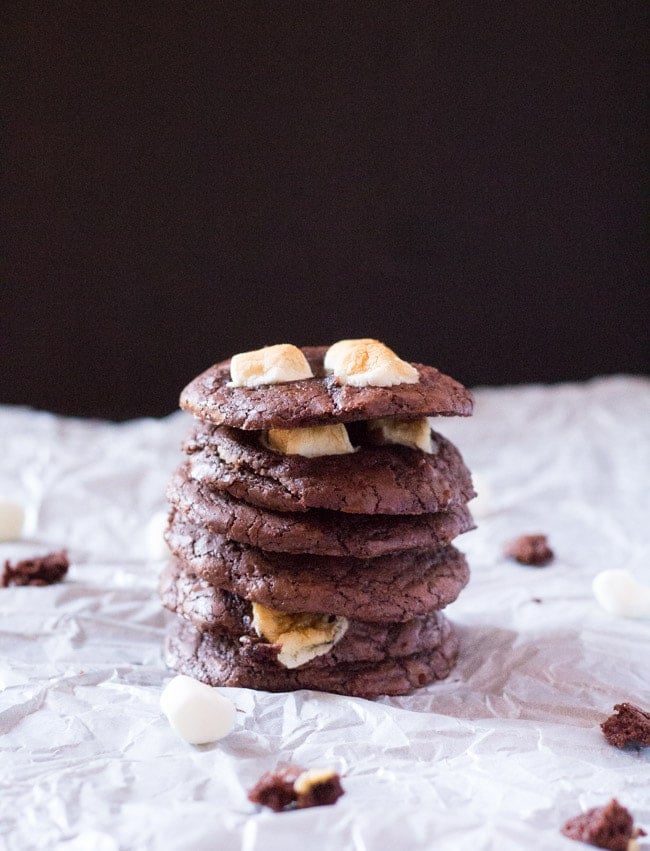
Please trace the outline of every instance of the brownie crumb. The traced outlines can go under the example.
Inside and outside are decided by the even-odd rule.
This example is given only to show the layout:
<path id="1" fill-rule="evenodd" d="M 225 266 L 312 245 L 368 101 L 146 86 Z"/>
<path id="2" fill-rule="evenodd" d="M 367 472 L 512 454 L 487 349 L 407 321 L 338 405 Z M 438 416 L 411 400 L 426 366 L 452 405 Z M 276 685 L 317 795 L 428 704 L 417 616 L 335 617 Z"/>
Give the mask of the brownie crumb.
<path id="1" fill-rule="evenodd" d="M 266 806 L 277 812 L 289 809 L 329 805 L 334 804 L 344 792 L 341 786 L 339 775 L 332 771 L 322 770 L 305 770 L 296 766 L 287 766 L 274 771 L 265 773 L 248 793 L 248 799 L 253 803 Z"/>
<path id="2" fill-rule="evenodd" d="M 5 560 L 3 573 L 0 577 L 0 587 L 19 586 L 43 586 L 58 583 L 66 576 L 69 566 L 69 562 L 66 549 L 40 557 L 19 561 L 13 564 Z"/>
<path id="3" fill-rule="evenodd" d="M 645 747 L 650 746 L 650 713 L 632 704 L 626 702 L 614 706 L 615 713 L 600 725 L 605 737 L 610 744 L 618 748 L 622 748 L 629 743 Z"/>
<path id="4" fill-rule="evenodd" d="M 619 804 L 616 799 L 612 799 L 609 803 L 601 807 L 595 807 L 567 821 L 562 829 L 562 833 L 569 838 L 578 841 L 584 842 L 593 846 L 614 851 L 627 851 L 629 841 L 647 834 L 640 828 L 634 828 L 632 816 L 627 809 Z"/>
<path id="5" fill-rule="evenodd" d="M 296 766 L 288 766 L 262 775 L 256 784 L 248 793 L 248 799 L 253 803 L 269 807 L 277 813 L 295 803 L 296 799 L 294 784 L 298 777 L 303 773 L 303 769 Z"/>
<path id="6" fill-rule="evenodd" d="M 339 775 L 334 771 L 312 770 L 303 772 L 293 785 L 297 795 L 296 803 L 298 808 L 304 808 L 318 806 L 332 805 L 344 794 Z"/>
<path id="7" fill-rule="evenodd" d="M 547 537 L 541 534 L 531 534 L 522 536 L 510 542 L 505 546 L 504 551 L 505 556 L 513 559 L 522 564 L 534 566 L 544 566 L 550 563 L 554 558 L 554 554 L 548 544 Z"/>

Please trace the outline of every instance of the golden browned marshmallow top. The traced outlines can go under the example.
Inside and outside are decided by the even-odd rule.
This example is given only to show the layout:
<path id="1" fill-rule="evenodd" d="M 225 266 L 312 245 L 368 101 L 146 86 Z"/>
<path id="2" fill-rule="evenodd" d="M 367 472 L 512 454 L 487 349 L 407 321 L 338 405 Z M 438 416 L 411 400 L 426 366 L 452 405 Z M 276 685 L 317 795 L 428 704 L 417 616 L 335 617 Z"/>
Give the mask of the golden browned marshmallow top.
<path id="1" fill-rule="evenodd" d="M 291 344 L 278 344 L 257 350 L 237 354 L 232 357 L 230 364 L 231 381 L 229 386 L 238 387 L 252 387 L 289 382 L 314 377 L 311 368 L 301 349 Z"/>
<path id="2" fill-rule="evenodd" d="M 339 775 L 332 769 L 317 769 L 304 770 L 294 782 L 294 791 L 298 794 L 306 794 L 314 787 L 330 780 Z"/>
<path id="3" fill-rule="evenodd" d="M 324 360 L 324 368 L 330 372 L 342 383 L 357 387 L 374 386 L 391 386 L 405 383 L 410 384 L 419 382 L 419 374 L 416 368 L 401 359 L 389 348 L 379 341 L 368 338 L 343 340 L 334 344 L 327 350 Z"/>

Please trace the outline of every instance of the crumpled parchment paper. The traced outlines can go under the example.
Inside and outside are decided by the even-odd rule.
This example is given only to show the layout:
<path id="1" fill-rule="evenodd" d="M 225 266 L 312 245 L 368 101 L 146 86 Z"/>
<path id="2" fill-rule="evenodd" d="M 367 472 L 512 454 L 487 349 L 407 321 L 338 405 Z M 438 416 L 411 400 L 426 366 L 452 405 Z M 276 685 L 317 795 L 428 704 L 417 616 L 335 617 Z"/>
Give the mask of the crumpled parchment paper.
<path id="1" fill-rule="evenodd" d="M 28 510 L 26 537 L 17 544 L 0 544 L 0 558 L 21 558 L 67 546 L 73 563 L 65 583 L 51 587 L 0 589 L 0 847 L 10 849 L 180 849 L 283 851 L 290 849 L 500 849 L 578 849 L 558 833 L 566 818 L 616 796 L 650 831 L 650 754 L 609 747 L 597 726 L 624 699 L 650 705 L 650 621 L 616 619 L 599 609 L 591 594 L 591 580 L 602 568 L 625 567 L 650 584 L 650 383 L 640 378 L 616 377 L 581 384 L 478 390 L 473 419 L 440 419 L 435 426 L 459 446 L 483 491 L 479 529 L 457 540 L 473 567 L 470 585 L 446 612 L 462 631 L 462 656 L 450 679 L 406 697 L 368 701 L 306 691 L 282 695 L 224 688 L 238 707 L 238 727 L 228 738 L 212 746 L 192 747 L 176 737 L 157 706 L 161 688 L 171 675 L 160 660 L 166 616 L 154 592 L 161 564 L 147 558 L 146 526 L 152 514 L 165 508 L 164 490 L 190 419 L 183 414 L 122 424 L 72 420 L 18 408 L 0 408 L 0 496 L 22 501 Z M 307 767 L 333 766 L 343 774 L 346 793 L 335 806 L 280 814 L 256 810 L 245 795 L 261 773 L 285 760 Z M 556 561 L 543 570 L 520 566 L 501 557 L 502 543 L 527 531 L 548 534 Z"/>

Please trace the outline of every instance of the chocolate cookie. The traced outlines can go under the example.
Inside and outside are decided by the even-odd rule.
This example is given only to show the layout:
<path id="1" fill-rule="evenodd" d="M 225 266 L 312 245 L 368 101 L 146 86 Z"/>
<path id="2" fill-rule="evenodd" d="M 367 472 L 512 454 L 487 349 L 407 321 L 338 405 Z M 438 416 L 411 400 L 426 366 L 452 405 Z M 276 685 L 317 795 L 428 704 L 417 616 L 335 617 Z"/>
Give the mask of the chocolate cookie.
<path id="1" fill-rule="evenodd" d="M 637 745 L 641 747 L 650 747 L 650 712 L 628 702 L 614 705 L 615 713 L 603 722 L 600 726 L 608 742 L 617 748 L 622 748 L 629 744 Z"/>
<path id="2" fill-rule="evenodd" d="M 177 563 L 168 566 L 162 576 L 159 588 L 163 605 L 185 618 L 201 631 L 208 631 L 239 642 L 244 652 L 259 661 L 267 660 L 272 664 L 280 665 L 276 658 L 280 646 L 260 639 L 252 626 L 252 608 L 249 602 L 227 591 L 215 587 L 198 577 L 190 570 L 184 569 Z M 449 629 L 447 622 L 441 614 L 435 612 L 401 623 L 380 623 L 349 619 L 347 631 L 329 652 L 309 662 L 309 666 L 324 666 L 366 661 L 378 662 L 388 658 L 406 656 L 436 648 L 447 636 Z"/>
<path id="3" fill-rule="evenodd" d="M 243 635 L 253 635 L 251 621 L 251 603 L 242 597 L 222 589 L 218 589 L 206 580 L 201 578 L 188 566 L 175 559 L 167 564 L 160 576 L 158 587 L 159 596 L 164 607 L 189 621 L 200 631 L 216 631 L 233 638 Z"/>
<path id="4" fill-rule="evenodd" d="M 242 597 L 281 611 L 325 612 L 368 621 L 391 622 L 406 621 L 442 608 L 455 600 L 470 576 L 464 556 L 452 546 L 428 550 L 411 550 L 371 559 L 344 558 L 270 552 L 238 543 L 190 522 L 177 510 L 172 516 L 166 539 L 171 550 L 198 577 Z"/>
<path id="5" fill-rule="evenodd" d="M 469 416 L 472 412 L 472 396 L 462 385 L 432 367 L 414 364 L 420 376 L 419 382 L 385 387 L 356 387 L 339 384 L 335 378 L 325 374 L 322 362 L 328 347 L 307 347 L 302 349 L 316 377 L 284 383 L 251 388 L 230 386 L 230 360 L 216 364 L 194 379 L 181 393 L 180 406 L 200 419 L 244 429 L 293 428 L 394 416 L 408 418 L 436 415 L 452 415 Z"/>
<path id="6" fill-rule="evenodd" d="M 441 435 L 433 433 L 435 453 L 426 453 L 402 445 L 361 446 L 355 453 L 308 458 L 297 455 L 284 455 L 263 445 L 260 432 L 247 432 L 227 427 L 198 425 L 184 446 L 191 456 L 189 470 L 192 478 L 249 503 L 273 510 L 302 512 L 315 508 L 359 514 L 412 514 L 435 513 L 451 505 L 466 504 L 474 495 L 470 475 L 458 451 Z"/>
<path id="7" fill-rule="evenodd" d="M 219 533 L 235 541 L 271 551 L 368 558 L 409 549 L 438 547 L 448 543 L 458 535 L 474 527 L 467 506 L 457 505 L 444 512 L 408 516 L 388 515 L 354 515 L 323 510 L 313 510 L 302 514 L 272 511 L 236 499 L 225 492 L 216 491 L 190 478 L 187 462 L 179 468 L 172 478 L 167 493 L 170 502 L 181 510 L 192 523 Z"/>
<path id="8" fill-rule="evenodd" d="M 321 667 L 306 666 L 293 669 L 288 669 L 255 660 L 235 642 L 211 633 L 202 633 L 180 618 L 172 627 L 166 643 L 165 662 L 178 672 L 194 677 L 213 686 L 239 686 L 278 692 L 304 688 L 369 698 L 385 695 L 405 694 L 416 688 L 447 676 L 453 667 L 458 651 L 458 639 L 452 628 L 437 649 L 377 663 L 349 664 Z"/>

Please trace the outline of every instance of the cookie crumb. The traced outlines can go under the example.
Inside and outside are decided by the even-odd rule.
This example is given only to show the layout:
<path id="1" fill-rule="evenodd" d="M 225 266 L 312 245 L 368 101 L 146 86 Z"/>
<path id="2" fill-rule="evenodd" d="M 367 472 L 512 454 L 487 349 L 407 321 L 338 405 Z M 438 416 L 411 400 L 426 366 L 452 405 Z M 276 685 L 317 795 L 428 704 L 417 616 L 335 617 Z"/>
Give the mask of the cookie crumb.
<path id="1" fill-rule="evenodd" d="M 601 807 L 595 807 L 567 821 L 561 831 L 568 838 L 612 851 L 627 851 L 630 841 L 647 834 L 640 828 L 634 828 L 632 816 L 626 808 L 620 805 L 616 799 L 612 799 L 609 803 Z"/>
<path id="2" fill-rule="evenodd" d="M 618 748 L 622 748 L 629 744 L 636 744 L 643 747 L 650 747 L 650 713 L 630 703 L 625 702 L 614 706 L 614 713 L 600 725 L 605 737 L 610 744 Z"/>
<path id="3" fill-rule="evenodd" d="M 5 560 L 3 573 L 0 577 L 0 587 L 19 586 L 42 586 L 54 584 L 63 580 L 69 568 L 69 562 L 66 549 L 59 552 L 51 553 L 42 557 L 38 557 L 19 561 L 13 564 Z"/>
<path id="4" fill-rule="evenodd" d="M 322 770 L 317 769 L 304 772 L 295 780 L 294 789 L 297 795 L 296 802 L 298 808 L 304 808 L 318 806 L 333 805 L 344 793 L 340 781 L 339 775 L 334 770 Z"/>
<path id="5" fill-rule="evenodd" d="M 554 558 L 554 554 L 548 544 L 547 537 L 542 534 L 531 534 L 521 536 L 507 544 L 504 549 L 504 556 L 511 558 L 522 564 L 533 566 L 544 566 L 550 563 Z"/>
<path id="6" fill-rule="evenodd" d="M 276 812 L 297 808 L 333 805 L 344 792 L 341 786 L 339 775 L 332 770 L 315 769 L 305 770 L 297 766 L 286 766 L 263 774 L 257 783 L 248 793 L 248 799 L 253 803 L 269 807 Z"/>
<path id="7" fill-rule="evenodd" d="M 303 772 L 302 768 L 295 766 L 288 766 L 283 768 L 279 768 L 274 771 L 269 771 L 262 775 L 256 784 L 248 793 L 248 799 L 253 803 L 271 808 L 275 812 L 280 812 L 295 803 L 297 797 L 294 788 L 294 783 Z"/>

